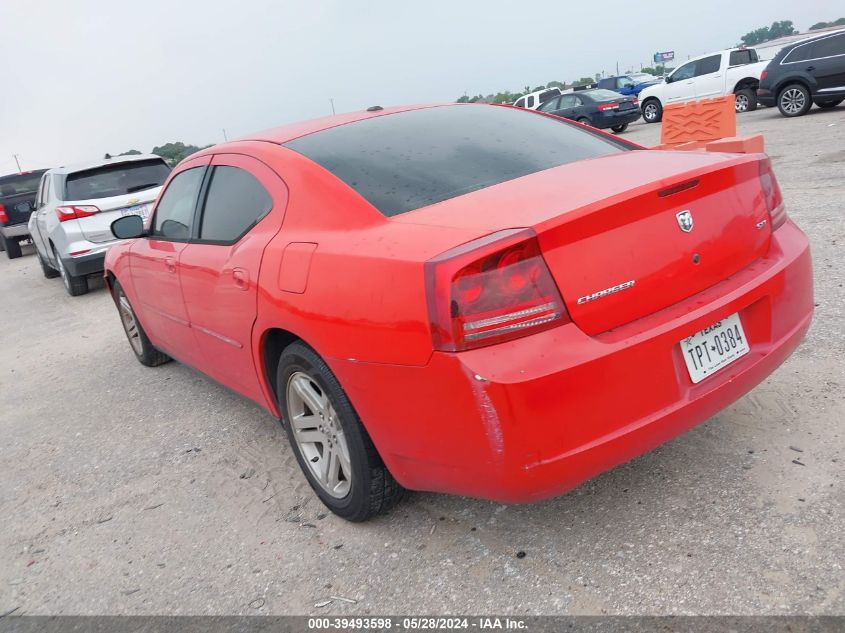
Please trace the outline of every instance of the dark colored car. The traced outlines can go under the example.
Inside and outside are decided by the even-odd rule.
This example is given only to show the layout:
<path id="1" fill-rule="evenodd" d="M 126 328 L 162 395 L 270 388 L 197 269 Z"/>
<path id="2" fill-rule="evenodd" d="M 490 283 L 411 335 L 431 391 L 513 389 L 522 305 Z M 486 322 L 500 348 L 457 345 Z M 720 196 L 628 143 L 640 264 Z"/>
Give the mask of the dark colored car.
<path id="1" fill-rule="evenodd" d="M 5 250 L 8 258 L 13 259 L 22 256 L 20 242 L 30 239 L 27 223 L 34 207 L 36 195 L 41 177 L 47 169 L 19 173 L 0 177 L 0 250 Z"/>
<path id="2" fill-rule="evenodd" d="M 805 115 L 814 103 L 821 108 L 832 108 L 845 101 L 845 30 L 785 46 L 771 61 L 762 74 L 757 96 L 760 104 L 767 106 L 777 106 L 783 116 L 792 117 Z"/>
<path id="3" fill-rule="evenodd" d="M 630 123 L 640 118 L 641 111 L 636 97 L 623 95 L 609 90 L 601 89 L 594 89 L 564 94 L 541 105 L 537 110 L 572 120 L 601 129 L 610 128 L 616 133 L 622 133 Z"/>

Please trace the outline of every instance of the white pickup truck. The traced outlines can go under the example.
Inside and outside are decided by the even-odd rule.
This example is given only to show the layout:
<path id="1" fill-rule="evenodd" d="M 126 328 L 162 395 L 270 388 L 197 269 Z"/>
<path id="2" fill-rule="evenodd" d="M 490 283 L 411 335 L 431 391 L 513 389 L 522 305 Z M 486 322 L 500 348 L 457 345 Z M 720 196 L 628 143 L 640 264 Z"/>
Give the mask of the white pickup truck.
<path id="1" fill-rule="evenodd" d="M 661 121 L 664 107 L 669 104 L 722 96 L 732 94 L 736 94 L 736 109 L 737 113 L 755 110 L 757 106 L 756 90 L 759 86 L 761 74 L 769 62 L 759 60 L 756 51 L 750 48 L 740 48 L 721 51 L 691 59 L 674 70 L 663 82 L 643 89 L 640 93 L 639 98 L 644 120 L 648 123 L 655 123 Z"/>

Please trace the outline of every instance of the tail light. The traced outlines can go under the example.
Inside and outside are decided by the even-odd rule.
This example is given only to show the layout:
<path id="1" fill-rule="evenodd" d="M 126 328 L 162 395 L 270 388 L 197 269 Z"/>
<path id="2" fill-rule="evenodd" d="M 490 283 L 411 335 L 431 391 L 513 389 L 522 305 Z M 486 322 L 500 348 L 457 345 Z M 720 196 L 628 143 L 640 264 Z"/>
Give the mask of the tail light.
<path id="1" fill-rule="evenodd" d="M 9 221 L 9 218 L 6 212 L 5 207 L 6 206 L 1 203 L 0 204 L 0 222 L 4 222 L 4 223 Z"/>
<path id="2" fill-rule="evenodd" d="M 598 106 L 598 111 L 605 111 L 619 108 L 619 104 L 617 103 L 613 103 L 609 104 L 603 104 Z"/>
<path id="3" fill-rule="evenodd" d="M 767 76 L 767 70 L 763 70 L 761 74 L 760 81 L 761 82 L 765 80 Z"/>
<path id="4" fill-rule="evenodd" d="M 636 97 L 634 97 L 632 101 L 632 103 L 635 107 L 638 103 L 638 98 Z"/>
<path id="5" fill-rule="evenodd" d="M 569 322 L 569 316 L 550 272 L 541 254 L 536 235 L 531 229 L 510 229 L 495 233 L 443 253 L 425 264 L 426 290 L 434 348 L 441 351 L 458 351 L 476 348 L 517 338 Z"/>
<path id="6" fill-rule="evenodd" d="M 770 217 L 771 229 L 774 230 L 783 225 L 787 218 L 787 214 L 780 189 L 771 166 L 771 162 L 769 158 L 764 158 L 759 162 L 760 181 L 765 203 Z"/>
<path id="7" fill-rule="evenodd" d="M 82 218 L 90 216 L 100 212 L 98 207 L 91 205 L 73 205 L 69 206 L 60 206 L 55 209 L 56 214 L 60 222 L 63 222 L 68 220 Z"/>

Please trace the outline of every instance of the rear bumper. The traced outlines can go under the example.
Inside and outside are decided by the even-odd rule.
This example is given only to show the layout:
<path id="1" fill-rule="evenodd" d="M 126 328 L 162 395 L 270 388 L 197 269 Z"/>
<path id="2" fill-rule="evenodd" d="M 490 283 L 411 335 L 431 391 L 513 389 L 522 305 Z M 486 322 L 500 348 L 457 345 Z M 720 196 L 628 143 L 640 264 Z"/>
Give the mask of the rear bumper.
<path id="1" fill-rule="evenodd" d="M 776 95 L 770 91 L 766 89 L 758 88 L 757 93 L 757 98 L 758 104 L 768 107 L 772 107 L 776 105 Z"/>
<path id="2" fill-rule="evenodd" d="M 630 123 L 639 119 L 641 115 L 641 109 L 638 107 L 631 110 L 621 111 L 611 110 L 600 113 L 593 117 L 593 127 L 602 129 Z"/>
<path id="3" fill-rule="evenodd" d="M 774 233 L 770 253 L 730 278 L 674 306 L 600 335 L 589 337 L 572 324 L 499 345 L 456 354 L 434 353 L 426 367 L 386 366 L 339 359 L 329 359 L 390 471 L 407 488 L 454 493 L 506 502 L 530 502 L 564 493 L 591 477 L 639 455 L 699 424 L 751 390 L 779 366 L 799 344 L 810 325 L 813 309 L 811 260 L 807 238 L 789 221 Z M 696 385 L 690 381 L 678 343 L 691 334 L 733 313 L 739 313 L 751 347 L 750 353 Z"/>
<path id="4" fill-rule="evenodd" d="M 0 226 L 0 235 L 8 239 L 11 238 L 19 238 L 24 237 L 28 238 L 30 235 L 27 223 L 20 223 L 6 226 Z"/>
<path id="5" fill-rule="evenodd" d="M 65 269 L 73 276 L 84 276 L 104 272 L 105 249 L 100 252 L 72 257 L 66 257 L 62 259 Z"/>

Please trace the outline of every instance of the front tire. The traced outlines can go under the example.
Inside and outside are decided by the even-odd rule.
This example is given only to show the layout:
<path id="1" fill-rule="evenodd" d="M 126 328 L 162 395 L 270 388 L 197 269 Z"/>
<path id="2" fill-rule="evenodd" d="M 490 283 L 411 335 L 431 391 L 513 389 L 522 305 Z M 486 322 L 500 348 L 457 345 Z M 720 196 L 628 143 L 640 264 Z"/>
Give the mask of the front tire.
<path id="1" fill-rule="evenodd" d="M 22 252 L 20 244 L 16 239 L 8 239 L 0 235 L 0 240 L 9 260 L 19 258 L 22 256 Z"/>
<path id="2" fill-rule="evenodd" d="M 659 123 L 662 119 L 662 106 L 658 99 L 652 98 L 645 101 L 642 106 L 642 116 L 646 123 Z"/>
<path id="3" fill-rule="evenodd" d="M 815 105 L 820 108 L 827 109 L 835 107 L 842 103 L 845 99 L 841 99 L 825 100 L 816 100 Z"/>
<path id="4" fill-rule="evenodd" d="M 744 88 L 735 92 L 735 110 L 737 114 L 756 110 L 758 105 L 756 93 L 752 88 Z"/>
<path id="5" fill-rule="evenodd" d="M 627 123 L 615 126 L 611 128 L 614 133 L 619 134 L 625 131 L 628 127 L 628 123 Z"/>
<path id="6" fill-rule="evenodd" d="M 591 126 L 592 124 L 591 120 L 587 117 L 581 117 L 577 119 L 577 122 L 582 124 L 584 125 Z"/>
<path id="7" fill-rule="evenodd" d="M 149 367 L 157 366 L 169 362 L 171 358 L 153 346 L 136 316 L 133 309 L 120 284 L 115 279 L 113 291 L 113 297 L 120 316 L 122 325 L 131 349 L 140 363 Z"/>
<path id="8" fill-rule="evenodd" d="M 793 83 L 785 87 L 778 95 L 778 108 L 782 115 L 790 118 L 804 115 L 808 112 L 812 104 L 809 91 L 803 84 Z"/>
<path id="9" fill-rule="evenodd" d="M 308 482 L 323 503 L 336 515 L 353 522 L 360 522 L 391 509 L 402 497 L 405 491 L 392 476 L 382 461 L 367 432 L 338 381 L 323 360 L 312 349 L 297 341 L 288 346 L 282 353 L 277 370 L 276 383 L 278 397 L 291 447 Z"/>
<path id="10" fill-rule="evenodd" d="M 66 269 L 63 262 L 58 253 L 54 247 L 54 256 L 56 259 L 60 275 L 67 293 L 71 296 L 79 296 L 88 293 L 88 286 L 87 277 L 83 276 L 74 276 Z"/>

